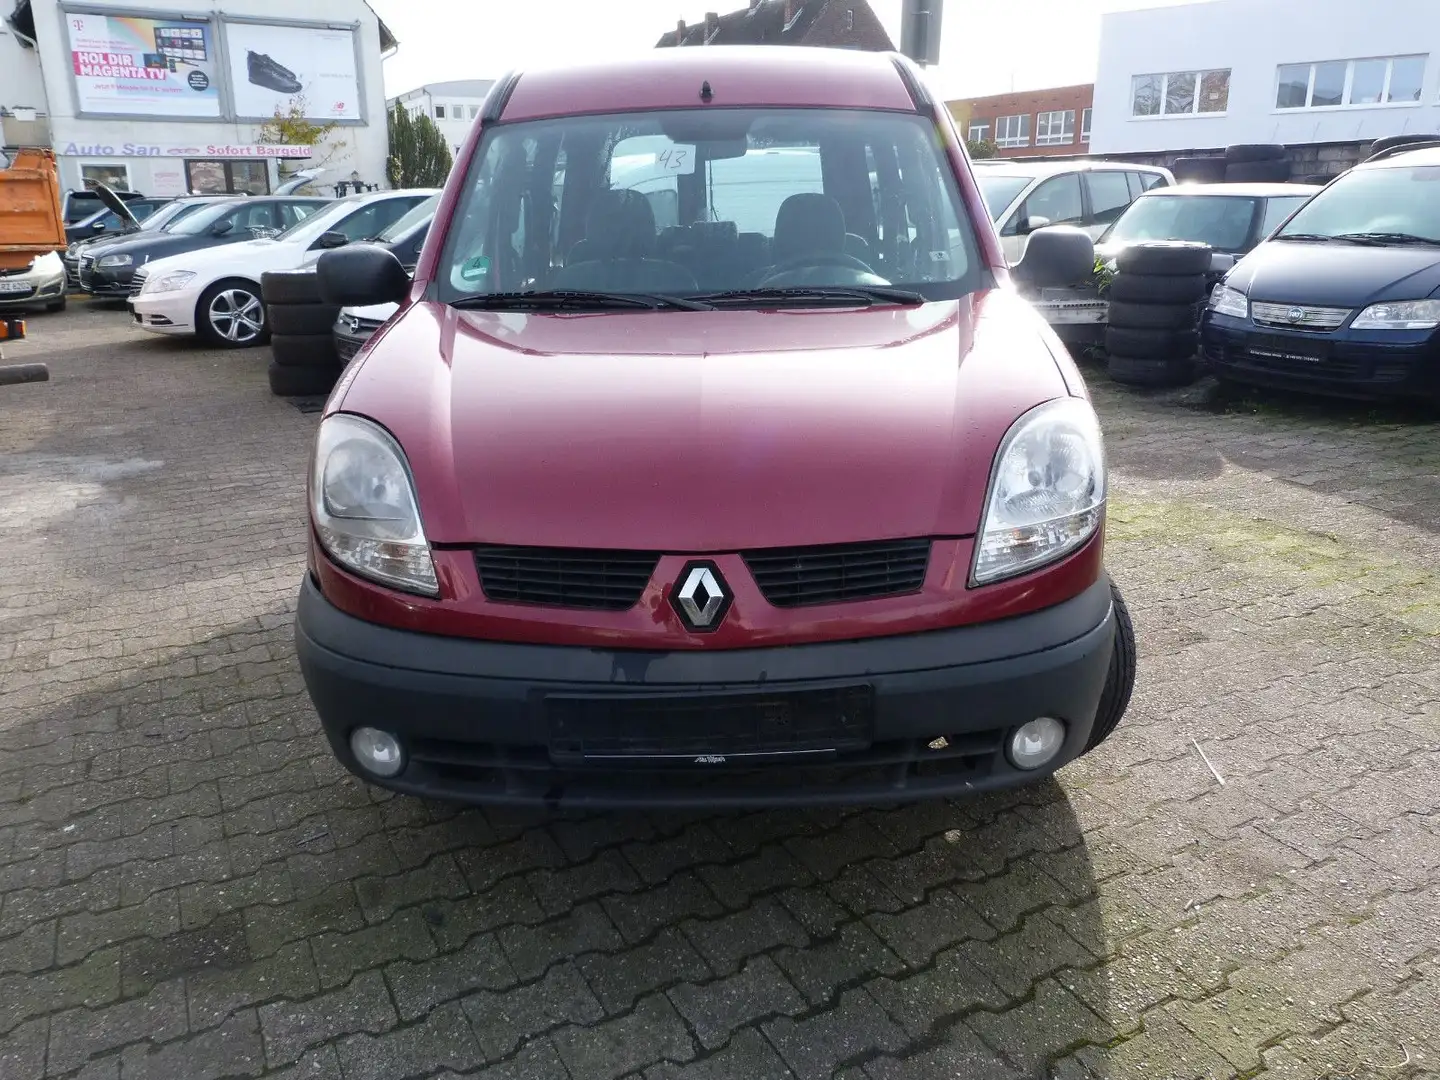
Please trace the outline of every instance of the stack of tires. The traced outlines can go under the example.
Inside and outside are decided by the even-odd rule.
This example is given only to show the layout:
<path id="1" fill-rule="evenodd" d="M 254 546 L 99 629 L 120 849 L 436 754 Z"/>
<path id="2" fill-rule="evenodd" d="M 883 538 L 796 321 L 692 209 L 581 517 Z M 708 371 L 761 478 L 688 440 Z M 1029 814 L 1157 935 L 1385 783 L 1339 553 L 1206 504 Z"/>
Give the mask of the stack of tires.
<path id="1" fill-rule="evenodd" d="M 1108 375 L 1117 382 L 1139 386 L 1177 386 L 1194 381 L 1199 341 L 1198 325 L 1208 291 L 1211 250 L 1206 244 L 1180 241 L 1154 241 L 1129 245 L 1120 251 L 1110 289 L 1105 343 Z"/>
<path id="2" fill-rule="evenodd" d="M 312 269 L 270 271 L 262 275 L 262 296 L 271 337 L 272 360 L 268 372 L 271 391 L 278 396 L 305 396 L 329 394 L 343 367 L 334 346 L 333 327 L 339 313 L 339 307 L 322 302 L 317 275 Z"/>
<path id="3" fill-rule="evenodd" d="M 1280 144 L 1236 144 L 1226 148 L 1223 154 L 1211 156 L 1188 156 L 1176 158 L 1170 166 L 1171 172 L 1179 183 L 1281 183 L 1291 181 L 1291 169 L 1285 147 Z"/>

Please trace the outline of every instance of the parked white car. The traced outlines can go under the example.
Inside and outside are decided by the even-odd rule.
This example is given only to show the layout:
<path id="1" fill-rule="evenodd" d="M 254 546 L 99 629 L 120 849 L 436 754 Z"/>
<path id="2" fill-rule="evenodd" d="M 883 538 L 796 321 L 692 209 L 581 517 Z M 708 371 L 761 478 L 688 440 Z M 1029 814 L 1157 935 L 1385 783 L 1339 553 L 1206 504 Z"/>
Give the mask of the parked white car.
<path id="1" fill-rule="evenodd" d="M 325 250 L 375 237 L 417 204 L 437 193 L 434 188 L 362 193 L 336 200 L 278 236 L 217 247 L 155 260 L 137 272 L 138 289 L 128 300 L 138 326 L 155 334 L 197 335 L 212 345 L 237 348 L 263 344 L 268 338 L 260 285 L 261 275 L 268 271 L 294 269 L 312 265 Z"/>
<path id="2" fill-rule="evenodd" d="M 28 267 L 15 270 L 0 270 L 0 310 L 43 306 L 48 311 L 62 311 L 66 305 L 66 285 L 64 264 L 58 252 L 47 252 L 34 259 Z"/>
<path id="3" fill-rule="evenodd" d="M 990 159 L 976 162 L 975 175 L 988 210 L 998 230 L 1005 256 L 1012 267 L 1022 259 L 1029 234 L 1044 225 L 1078 225 L 1095 240 L 1144 192 L 1158 186 L 1175 185 L 1173 174 L 1163 167 L 1125 163 L 1081 160 L 1058 162 L 1036 160 Z"/>

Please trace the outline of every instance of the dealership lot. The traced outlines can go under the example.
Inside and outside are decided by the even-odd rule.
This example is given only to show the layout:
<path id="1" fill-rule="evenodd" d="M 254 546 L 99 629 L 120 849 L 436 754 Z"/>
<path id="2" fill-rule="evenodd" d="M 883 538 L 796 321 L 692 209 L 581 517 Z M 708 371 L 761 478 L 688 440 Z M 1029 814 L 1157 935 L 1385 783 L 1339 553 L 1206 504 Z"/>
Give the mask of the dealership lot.
<path id="1" fill-rule="evenodd" d="M 1141 678 L 1126 726 L 1101 750 L 1037 789 L 977 801 L 882 811 L 544 818 L 448 809 L 367 791 L 339 769 L 321 736 L 294 664 L 290 619 L 303 566 L 304 460 L 317 418 L 268 393 L 265 349 L 223 354 L 135 334 L 123 313 L 82 306 L 31 322 L 32 340 L 7 349 L 8 362 L 47 361 L 51 383 L 0 388 L 0 1046 L 0 1078 L 182 1076 L 613 1078 L 1055 1076 L 1414 1076 L 1440 1071 L 1434 1012 L 1440 983 L 1440 424 L 1285 403 L 1223 413 L 1127 394 L 1093 378 L 1115 473 L 1108 560 L 1135 613 Z"/>

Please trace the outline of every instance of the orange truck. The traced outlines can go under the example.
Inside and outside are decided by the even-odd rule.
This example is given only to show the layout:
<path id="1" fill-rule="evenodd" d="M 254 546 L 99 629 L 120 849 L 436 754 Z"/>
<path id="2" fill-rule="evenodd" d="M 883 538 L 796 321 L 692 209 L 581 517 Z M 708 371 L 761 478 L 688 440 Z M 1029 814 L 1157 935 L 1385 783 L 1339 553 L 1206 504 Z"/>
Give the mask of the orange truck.
<path id="1" fill-rule="evenodd" d="M 55 155 L 51 149 L 22 149 L 17 152 L 10 166 L 0 170 L 0 270 L 25 269 L 37 256 L 66 248 L 60 186 Z"/>
<path id="2" fill-rule="evenodd" d="M 18 151 L 9 167 L 0 170 L 0 271 L 25 270 L 38 256 L 65 248 L 66 240 L 56 157 L 51 149 L 23 149 Z M 0 367 L 0 384 L 46 380 L 49 374 L 43 364 Z M 0 318 L 0 344 L 25 337 L 25 322 L 19 319 Z"/>

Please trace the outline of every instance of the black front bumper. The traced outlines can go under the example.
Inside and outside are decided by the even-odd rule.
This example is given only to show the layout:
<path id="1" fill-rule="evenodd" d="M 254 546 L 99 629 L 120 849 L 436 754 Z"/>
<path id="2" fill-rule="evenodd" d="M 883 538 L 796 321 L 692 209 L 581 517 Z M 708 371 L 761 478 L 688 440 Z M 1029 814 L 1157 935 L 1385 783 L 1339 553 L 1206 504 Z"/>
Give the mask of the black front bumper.
<path id="1" fill-rule="evenodd" d="M 79 270 L 79 280 L 81 288 L 90 295 L 100 298 L 125 298 L 132 295 L 132 284 L 136 269 L 133 265 L 120 268 L 100 267 L 96 265 L 86 266 L 82 260 Z"/>
<path id="2" fill-rule="evenodd" d="M 414 795 L 470 802 L 537 804 L 558 808 L 767 806 L 896 802 L 949 796 L 1032 782 L 1080 755 L 1087 745 L 1113 651 L 1115 619 L 1110 582 L 1104 578 L 1078 597 L 1033 614 L 950 630 L 845 642 L 743 650 L 648 652 L 513 644 L 431 636 L 382 627 L 353 618 L 330 605 L 307 576 L 299 597 L 295 639 L 305 681 L 337 758 L 363 779 Z M 1068 730 L 1062 753 L 1040 770 L 1023 771 L 1011 765 L 1003 749 L 1016 727 L 1042 715 L 1064 720 Z M 361 769 L 350 751 L 349 733 L 364 725 L 398 736 L 406 751 L 406 767 L 392 779 L 378 779 Z"/>
<path id="3" fill-rule="evenodd" d="M 1202 324 L 1202 356 L 1214 375 L 1259 387 L 1307 392 L 1333 397 L 1368 400 L 1440 397 L 1440 337 L 1431 332 L 1396 332 L 1379 341 L 1375 335 L 1342 330 L 1328 335 L 1257 326 L 1249 322 L 1207 311 Z"/>

